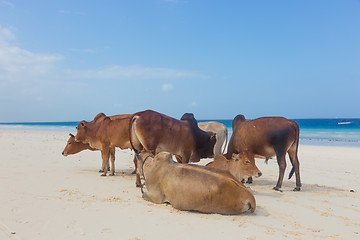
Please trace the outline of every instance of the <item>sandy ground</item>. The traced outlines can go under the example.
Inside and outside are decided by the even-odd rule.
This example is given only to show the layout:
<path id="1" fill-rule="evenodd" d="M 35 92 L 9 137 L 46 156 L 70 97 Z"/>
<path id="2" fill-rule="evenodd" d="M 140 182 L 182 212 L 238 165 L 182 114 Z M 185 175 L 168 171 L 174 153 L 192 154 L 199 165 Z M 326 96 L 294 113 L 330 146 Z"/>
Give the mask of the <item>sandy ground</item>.
<path id="1" fill-rule="evenodd" d="M 158 205 L 142 200 L 140 189 L 135 187 L 135 176 L 130 173 L 134 170 L 132 152 L 128 150 L 116 150 L 116 176 L 100 177 L 98 170 L 101 164 L 100 152 L 84 151 L 75 155 L 63 157 L 61 153 L 68 137 L 68 133 L 15 130 L 0 130 L 0 239 L 156 239 L 360 239 L 360 148 L 332 147 L 300 145 L 299 156 L 303 187 L 301 192 L 292 192 L 296 179 L 284 180 L 283 192 L 276 192 L 271 189 L 276 183 L 278 172 L 277 160 L 270 160 L 267 166 L 262 159 L 256 161 L 264 176 L 255 179 L 253 184 L 249 185 L 257 201 L 256 212 L 233 216 L 180 211 L 167 204 Z M 210 160 L 202 160 L 199 164 L 205 164 Z M 288 166 L 286 174 L 291 170 Z"/>

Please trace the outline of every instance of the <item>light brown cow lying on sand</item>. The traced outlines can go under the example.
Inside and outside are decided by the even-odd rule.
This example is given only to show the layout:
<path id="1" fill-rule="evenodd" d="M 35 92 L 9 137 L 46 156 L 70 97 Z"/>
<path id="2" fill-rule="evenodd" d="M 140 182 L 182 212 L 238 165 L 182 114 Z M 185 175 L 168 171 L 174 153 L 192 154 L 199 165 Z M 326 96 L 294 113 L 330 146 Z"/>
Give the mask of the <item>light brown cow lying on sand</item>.
<path id="1" fill-rule="evenodd" d="M 203 130 L 203 131 L 216 133 L 216 142 L 214 148 L 214 155 L 223 154 L 224 154 L 227 143 L 228 136 L 228 132 L 227 128 L 224 124 L 214 121 L 210 121 L 208 122 L 198 122 L 198 127 Z"/>
<path id="2" fill-rule="evenodd" d="M 103 172 L 102 176 L 106 176 L 108 168 L 110 155 L 114 157 L 111 158 L 111 172 L 110 176 L 115 174 L 115 146 L 122 149 L 126 149 L 131 148 L 129 134 L 129 129 L 130 117 L 133 115 L 116 115 L 118 116 L 122 116 L 117 118 L 113 117 L 111 118 L 100 112 L 91 122 L 81 121 L 77 127 L 77 133 L 75 137 L 75 140 L 84 144 L 89 144 L 93 148 L 101 150 L 102 160 Z"/>
<path id="3" fill-rule="evenodd" d="M 154 158 L 152 154 L 143 152 L 138 155 L 138 172 L 144 178 L 147 191 L 142 195 L 145 200 L 159 204 L 168 202 L 175 208 L 181 210 L 196 211 L 208 213 L 233 214 L 237 214 L 249 211 L 254 212 L 256 205 L 255 199 L 252 193 L 241 183 L 230 174 L 228 172 L 203 166 L 190 164 L 181 164 L 173 161 L 171 153 L 165 152 L 158 153 Z"/>
<path id="4" fill-rule="evenodd" d="M 232 158 L 228 160 L 222 155 L 216 155 L 214 159 L 214 161 L 210 162 L 205 166 L 209 167 L 219 169 L 226 171 L 229 171 L 237 180 L 241 181 L 246 178 L 253 176 L 260 177 L 262 174 L 255 164 L 254 162 L 250 161 L 245 152 L 240 154 L 233 154 Z"/>

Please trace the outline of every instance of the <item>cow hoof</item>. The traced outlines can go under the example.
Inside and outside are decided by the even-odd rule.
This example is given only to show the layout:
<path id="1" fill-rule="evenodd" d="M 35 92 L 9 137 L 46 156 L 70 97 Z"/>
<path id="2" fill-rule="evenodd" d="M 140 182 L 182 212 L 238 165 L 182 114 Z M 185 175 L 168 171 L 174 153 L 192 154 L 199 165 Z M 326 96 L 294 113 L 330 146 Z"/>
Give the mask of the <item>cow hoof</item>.
<path id="1" fill-rule="evenodd" d="M 296 187 L 292 190 L 295 191 L 300 191 L 302 189 L 300 187 Z"/>
<path id="2" fill-rule="evenodd" d="M 136 174 L 136 170 L 135 170 L 130 174 Z"/>
<path id="3" fill-rule="evenodd" d="M 111 176 L 115 176 L 115 174 L 113 173 L 111 174 L 109 175 Z"/>
<path id="4" fill-rule="evenodd" d="M 284 192 L 281 190 L 279 190 L 281 189 L 277 187 L 273 187 L 273 190 L 281 192 Z"/>
<path id="5" fill-rule="evenodd" d="M 136 187 L 140 188 L 141 186 L 142 188 L 142 184 L 140 184 L 136 183 Z"/>
<path id="6" fill-rule="evenodd" d="M 106 174 L 104 173 L 99 176 L 106 176 Z"/>
<path id="7" fill-rule="evenodd" d="M 100 173 L 104 172 L 104 170 L 100 169 L 99 172 Z"/>

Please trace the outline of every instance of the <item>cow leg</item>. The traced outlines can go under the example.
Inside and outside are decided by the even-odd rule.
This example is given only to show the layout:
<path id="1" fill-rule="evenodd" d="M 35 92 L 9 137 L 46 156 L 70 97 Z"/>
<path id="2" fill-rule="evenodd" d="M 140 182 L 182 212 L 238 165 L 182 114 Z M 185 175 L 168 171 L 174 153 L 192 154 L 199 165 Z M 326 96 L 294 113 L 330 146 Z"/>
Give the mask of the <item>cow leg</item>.
<path id="1" fill-rule="evenodd" d="M 105 165 L 104 167 L 104 163 L 102 160 L 102 165 L 100 171 L 99 169 L 99 173 L 103 173 L 104 171 Z M 110 169 L 110 167 L 108 167 L 108 172 Z"/>
<path id="2" fill-rule="evenodd" d="M 137 160 L 135 155 L 133 161 L 135 168 L 135 169 L 132 173 L 132 174 L 136 174 L 137 168 Z"/>
<path id="3" fill-rule="evenodd" d="M 100 171 L 99 169 L 99 173 L 103 173 L 104 171 L 104 166 L 105 168 L 104 163 L 102 160 L 102 165 Z"/>
<path id="4" fill-rule="evenodd" d="M 175 157 L 178 163 L 182 163 L 182 159 L 180 155 L 175 155 Z"/>
<path id="5" fill-rule="evenodd" d="M 254 154 L 251 153 L 246 151 L 246 153 L 245 151 L 246 155 L 251 162 L 255 165 L 256 165 L 255 162 L 255 158 Z M 251 184 L 253 183 L 253 179 L 252 177 L 248 177 L 247 181 L 245 182 Z"/>
<path id="6" fill-rule="evenodd" d="M 111 166 L 111 171 L 110 175 L 113 176 L 115 175 L 115 147 L 110 149 Z"/>
<path id="7" fill-rule="evenodd" d="M 273 189 L 277 191 L 281 191 L 280 189 L 282 185 L 284 175 L 286 167 L 286 165 L 285 156 L 286 152 L 282 150 L 280 151 L 276 151 L 277 160 L 279 168 L 279 173 L 278 180 L 276 185 Z"/>
<path id="8" fill-rule="evenodd" d="M 248 177 L 247 181 L 245 182 L 251 184 L 253 183 L 253 178 L 252 177 Z"/>
<path id="9" fill-rule="evenodd" d="M 293 166 L 295 172 L 296 180 L 296 188 L 295 186 L 294 191 L 300 191 L 301 189 L 301 183 L 300 176 L 299 163 L 297 155 L 297 151 L 294 149 L 289 148 L 291 149 L 288 151 L 289 157 Z M 292 176 L 289 176 L 289 180 L 290 178 Z"/>
<path id="10" fill-rule="evenodd" d="M 110 153 L 109 149 L 105 149 L 101 151 L 102 159 L 102 163 L 103 161 L 102 166 L 103 164 L 104 168 L 103 170 L 104 170 L 103 174 L 100 175 L 102 176 L 106 176 L 108 169 L 109 163 L 109 159 Z"/>
<path id="11" fill-rule="evenodd" d="M 142 187 L 140 176 L 137 170 L 137 159 L 135 154 L 134 158 L 133 163 L 134 161 L 135 169 L 134 171 L 136 175 L 136 187 Z"/>

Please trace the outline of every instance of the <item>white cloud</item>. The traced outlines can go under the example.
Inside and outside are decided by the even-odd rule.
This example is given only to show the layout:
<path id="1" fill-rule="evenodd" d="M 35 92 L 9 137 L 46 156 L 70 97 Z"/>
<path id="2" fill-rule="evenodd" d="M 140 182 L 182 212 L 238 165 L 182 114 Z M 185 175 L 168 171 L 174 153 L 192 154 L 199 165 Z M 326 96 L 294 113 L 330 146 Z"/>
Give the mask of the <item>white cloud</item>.
<path id="1" fill-rule="evenodd" d="M 197 102 L 196 101 L 192 101 L 189 105 L 189 107 L 193 108 L 197 106 Z"/>
<path id="2" fill-rule="evenodd" d="M 4 28 L 0 26 L 0 83 L 24 81 L 28 81 L 32 78 L 39 78 L 39 77 L 50 73 L 50 71 L 56 62 L 63 58 L 62 56 L 54 54 L 40 54 L 29 51 L 16 46 L 15 41 L 15 36 L 10 28 Z"/>
<path id="3" fill-rule="evenodd" d="M 59 14 L 66 15 L 74 15 L 85 16 L 86 14 L 82 12 L 74 11 L 66 10 L 62 9 L 58 11 Z"/>
<path id="4" fill-rule="evenodd" d="M 16 38 L 11 28 L 4 28 L 0 26 L 0 85 L 9 82 L 30 81 L 31 79 L 54 79 L 54 78 L 72 81 L 93 80 L 147 80 L 192 79 L 206 79 L 209 77 L 201 72 L 166 68 L 149 67 L 141 65 L 137 65 L 123 66 L 117 65 L 101 67 L 96 69 L 89 69 L 81 70 L 60 68 L 59 62 L 64 58 L 58 54 L 49 54 L 35 53 L 25 49 L 20 48 L 16 43 Z M 168 91 L 173 88 L 169 84 L 162 87 L 164 91 Z"/>
<path id="5" fill-rule="evenodd" d="M 163 84 L 162 87 L 162 91 L 167 92 L 171 91 L 173 89 L 173 85 L 171 84 Z"/>
<path id="6" fill-rule="evenodd" d="M 0 4 L 1 3 L 10 7 L 14 8 L 16 6 L 14 4 L 8 1 L 4 0 L 0 0 Z"/>
<path id="7" fill-rule="evenodd" d="M 140 65 L 122 66 L 118 65 L 113 66 L 100 68 L 101 69 L 81 70 L 68 70 L 67 73 L 74 78 L 81 79 L 106 79 L 129 80 L 142 80 L 165 79 L 182 79 L 191 78 L 204 79 L 208 77 L 204 74 L 199 72 L 173 69 L 169 68 L 156 68 L 148 67 Z"/>

